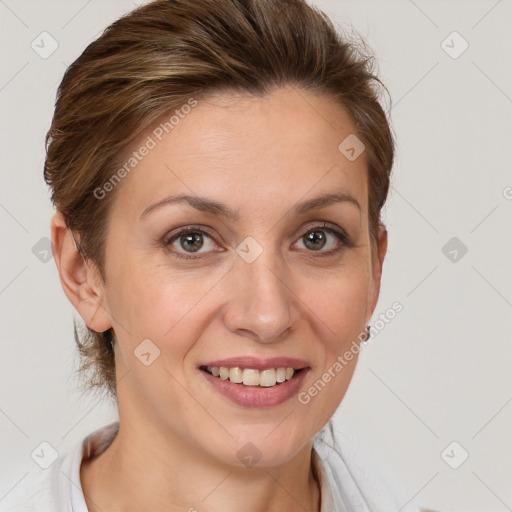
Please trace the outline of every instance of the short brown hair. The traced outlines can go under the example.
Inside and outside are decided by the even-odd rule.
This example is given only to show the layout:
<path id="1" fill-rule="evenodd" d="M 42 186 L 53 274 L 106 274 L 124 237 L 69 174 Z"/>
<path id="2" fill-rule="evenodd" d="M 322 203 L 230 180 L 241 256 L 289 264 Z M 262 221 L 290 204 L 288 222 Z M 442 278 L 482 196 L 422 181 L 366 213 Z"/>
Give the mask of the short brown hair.
<path id="1" fill-rule="evenodd" d="M 94 262 L 104 280 L 104 242 L 109 209 L 115 190 L 99 201 L 93 192 L 112 176 L 128 146 L 164 114 L 174 111 L 192 97 L 199 98 L 213 92 L 227 91 L 264 95 L 276 87 L 289 85 L 331 97 L 347 110 L 355 124 L 358 136 L 366 146 L 365 155 L 368 163 L 369 221 L 372 243 L 375 248 L 381 211 L 387 196 L 394 151 L 392 132 L 378 98 L 383 87 L 374 70 L 374 61 L 361 41 L 356 41 L 337 29 L 325 14 L 301 0 L 156 0 L 134 10 L 111 24 L 67 69 L 58 90 L 54 115 L 46 140 L 47 153 L 44 170 L 45 181 L 51 188 L 53 205 L 63 214 L 67 225 L 78 238 L 82 255 Z M 115 364 L 111 343 L 113 332 L 97 333 L 86 328 L 80 337 L 75 324 L 75 337 L 81 358 L 81 370 L 89 374 L 86 380 L 89 389 L 97 387 L 116 397 Z"/>

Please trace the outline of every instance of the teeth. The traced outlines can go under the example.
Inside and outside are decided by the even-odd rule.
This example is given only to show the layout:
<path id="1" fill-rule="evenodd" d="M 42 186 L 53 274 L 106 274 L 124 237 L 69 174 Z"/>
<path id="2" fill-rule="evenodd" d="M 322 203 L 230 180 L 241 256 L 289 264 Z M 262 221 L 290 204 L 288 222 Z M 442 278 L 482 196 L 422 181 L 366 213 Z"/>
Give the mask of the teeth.
<path id="1" fill-rule="evenodd" d="M 246 385 L 258 385 L 260 384 L 260 380 L 259 371 L 254 369 L 244 369 L 243 372 L 243 384 Z"/>
<path id="2" fill-rule="evenodd" d="M 276 383 L 276 370 L 274 369 L 267 369 L 260 372 L 260 378 L 259 385 L 265 387 L 270 387 L 275 385 Z"/>
<path id="3" fill-rule="evenodd" d="M 205 369 L 214 376 L 219 377 L 223 380 L 229 380 L 234 383 L 241 384 L 248 386 L 252 386 L 271 387 L 291 379 L 295 373 L 295 369 L 291 367 L 283 367 L 266 369 L 261 371 L 256 369 L 235 367 L 231 368 L 225 367 L 209 367 Z"/>
<path id="4" fill-rule="evenodd" d="M 280 383 L 285 381 L 286 379 L 286 368 L 280 367 L 281 368 L 277 368 L 276 377 L 276 381 Z"/>
<path id="5" fill-rule="evenodd" d="M 238 367 L 234 367 L 236 368 L 231 368 L 229 371 L 229 380 L 234 383 L 242 383 L 243 378 L 242 375 L 242 369 Z"/>

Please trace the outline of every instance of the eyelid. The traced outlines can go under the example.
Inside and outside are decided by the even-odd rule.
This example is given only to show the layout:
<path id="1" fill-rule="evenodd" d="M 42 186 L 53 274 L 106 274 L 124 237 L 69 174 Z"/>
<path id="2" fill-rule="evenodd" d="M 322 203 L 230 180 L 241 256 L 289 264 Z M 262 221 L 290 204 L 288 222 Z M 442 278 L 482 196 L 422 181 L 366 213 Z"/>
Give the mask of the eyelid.
<path id="1" fill-rule="evenodd" d="M 342 228 L 338 226 L 327 221 L 315 221 L 301 231 L 301 236 L 303 236 L 310 231 L 316 229 L 320 229 L 318 230 L 324 229 L 333 232 L 338 235 L 342 237 L 350 244 L 350 238 L 346 231 Z"/>
<path id="2" fill-rule="evenodd" d="M 176 229 L 178 230 L 173 230 L 165 235 L 163 239 L 164 243 L 168 244 L 172 240 L 186 234 L 191 232 L 195 233 L 198 232 L 202 233 L 207 234 L 210 238 L 215 239 L 215 237 L 212 233 L 208 227 L 200 225 L 195 225 L 191 224 L 193 225 L 189 225 Z"/>

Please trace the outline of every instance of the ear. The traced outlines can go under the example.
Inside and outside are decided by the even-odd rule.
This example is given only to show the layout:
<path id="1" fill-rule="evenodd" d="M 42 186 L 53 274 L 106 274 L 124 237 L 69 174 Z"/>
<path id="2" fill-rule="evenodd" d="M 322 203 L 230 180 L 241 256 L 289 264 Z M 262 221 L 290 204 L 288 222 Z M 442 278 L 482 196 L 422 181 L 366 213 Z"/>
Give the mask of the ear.
<path id="1" fill-rule="evenodd" d="M 98 332 L 103 332 L 113 326 L 105 301 L 103 284 L 96 266 L 90 261 L 86 261 L 78 251 L 70 229 L 67 226 L 62 213 L 58 212 L 52 217 L 51 226 L 52 250 L 59 274 L 62 287 L 66 295 L 82 318 L 89 329 Z"/>
<path id="2" fill-rule="evenodd" d="M 378 232 L 377 254 L 372 256 L 372 282 L 369 294 L 369 318 L 371 317 L 375 309 L 379 297 L 383 264 L 387 249 L 388 238 L 387 235 L 387 231 L 384 225 L 379 225 Z"/>

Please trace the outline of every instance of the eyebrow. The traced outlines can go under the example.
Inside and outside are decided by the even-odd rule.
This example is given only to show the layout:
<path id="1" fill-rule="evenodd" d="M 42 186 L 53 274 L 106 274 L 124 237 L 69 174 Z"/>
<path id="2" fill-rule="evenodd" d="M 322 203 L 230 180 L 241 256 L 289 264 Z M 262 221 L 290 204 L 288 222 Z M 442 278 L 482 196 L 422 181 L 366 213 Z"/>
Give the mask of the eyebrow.
<path id="1" fill-rule="evenodd" d="M 168 196 L 167 197 L 151 205 L 144 210 L 140 217 L 141 219 L 152 211 L 169 204 L 188 204 L 198 210 L 203 212 L 221 216 L 233 220 L 239 220 L 240 216 L 239 212 L 220 202 L 204 197 L 186 195 Z M 292 210 L 297 214 L 302 214 L 309 211 L 323 208 L 335 203 L 347 203 L 354 206 L 361 212 L 361 207 L 356 198 L 346 193 L 341 192 L 337 193 L 331 193 L 307 200 L 296 205 Z"/>

